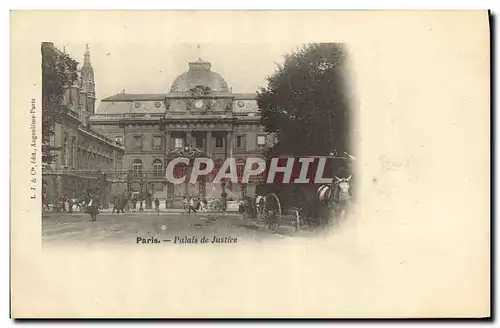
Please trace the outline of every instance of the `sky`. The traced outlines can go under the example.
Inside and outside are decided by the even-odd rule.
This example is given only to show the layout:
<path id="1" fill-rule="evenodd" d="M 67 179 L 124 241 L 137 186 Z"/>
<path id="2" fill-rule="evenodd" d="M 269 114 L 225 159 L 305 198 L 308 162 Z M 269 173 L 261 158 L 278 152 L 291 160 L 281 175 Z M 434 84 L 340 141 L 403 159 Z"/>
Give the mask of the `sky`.
<path id="1" fill-rule="evenodd" d="M 79 42 L 60 40 L 51 40 L 58 48 L 63 49 L 82 65 L 86 43 L 89 45 L 96 86 L 96 96 L 98 102 L 103 98 L 119 93 L 124 89 L 126 93 L 167 93 L 174 79 L 179 75 L 188 70 L 188 62 L 201 59 L 212 63 L 212 70 L 222 75 L 234 92 L 241 93 L 252 93 L 267 85 L 266 77 L 272 74 L 276 68 L 276 63 L 282 63 L 284 54 L 296 50 L 301 44 L 283 43 L 264 44 L 260 43 L 233 43 L 229 44 L 207 43 L 201 43 L 199 51 L 197 43 L 159 43 L 97 42 L 87 41 Z"/>

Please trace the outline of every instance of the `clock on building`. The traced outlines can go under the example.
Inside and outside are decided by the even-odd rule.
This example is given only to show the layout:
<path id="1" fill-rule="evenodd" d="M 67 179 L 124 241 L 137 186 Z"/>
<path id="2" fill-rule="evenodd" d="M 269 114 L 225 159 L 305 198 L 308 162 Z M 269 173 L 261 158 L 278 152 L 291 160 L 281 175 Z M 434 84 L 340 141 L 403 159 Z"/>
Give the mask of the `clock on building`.
<path id="1" fill-rule="evenodd" d="M 199 100 L 196 100 L 194 105 L 195 105 L 196 108 L 201 108 L 203 105 L 203 101 L 201 99 L 197 99 Z"/>
<path id="2" fill-rule="evenodd" d="M 238 104 L 239 107 L 244 107 L 244 102 L 243 101 L 239 101 Z"/>

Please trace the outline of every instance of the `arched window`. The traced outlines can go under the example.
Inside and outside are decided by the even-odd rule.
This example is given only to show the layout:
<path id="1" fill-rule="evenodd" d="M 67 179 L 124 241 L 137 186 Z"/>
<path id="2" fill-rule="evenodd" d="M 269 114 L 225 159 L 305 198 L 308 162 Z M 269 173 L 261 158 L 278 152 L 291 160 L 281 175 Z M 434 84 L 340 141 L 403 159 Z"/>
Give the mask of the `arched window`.
<path id="1" fill-rule="evenodd" d="M 133 163 L 133 176 L 136 177 L 140 177 L 142 174 L 142 161 L 139 159 L 135 159 Z"/>
<path id="2" fill-rule="evenodd" d="M 156 159 L 153 163 L 154 176 L 157 177 L 161 177 L 163 174 L 163 165 L 161 160 L 160 159 Z"/>

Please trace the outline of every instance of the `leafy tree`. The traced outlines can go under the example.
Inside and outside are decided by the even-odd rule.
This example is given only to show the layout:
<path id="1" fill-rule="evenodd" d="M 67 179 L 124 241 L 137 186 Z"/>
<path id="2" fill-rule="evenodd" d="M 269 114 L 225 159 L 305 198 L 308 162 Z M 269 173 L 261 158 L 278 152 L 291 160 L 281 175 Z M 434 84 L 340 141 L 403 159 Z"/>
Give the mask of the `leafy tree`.
<path id="1" fill-rule="evenodd" d="M 261 113 L 261 120 L 267 131 L 276 135 L 278 141 L 270 151 L 270 155 L 288 155 L 292 156 L 309 155 L 327 155 L 335 149 L 341 154 L 345 151 L 349 152 L 349 125 L 351 117 L 347 83 L 346 65 L 347 53 L 345 45 L 336 43 L 325 43 L 321 44 L 307 44 L 294 53 L 285 55 L 284 64 L 278 65 L 277 69 L 271 76 L 267 78 L 268 86 L 259 90 L 257 100 Z"/>
<path id="2" fill-rule="evenodd" d="M 55 125 L 62 122 L 64 116 L 69 109 L 64 100 L 64 94 L 68 87 L 71 86 L 78 77 L 77 72 L 78 63 L 68 55 L 55 48 L 52 43 L 43 42 L 41 46 L 42 58 L 42 165 L 48 165 L 53 163 L 57 155 L 56 153 L 61 148 L 50 144 L 51 137 L 55 135 Z"/>
<path id="3" fill-rule="evenodd" d="M 272 133 L 277 137 L 277 142 L 268 152 L 269 157 L 281 155 L 289 156 L 328 155 L 333 152 L 341 156 L 344 151 L 350 153 L 350 122 L 352 118 L 347 79 L 347 51 L 343 44 L 333 43 L 306 44 L 295 52 L 285 55 L 283 64 L 279 64 L 275 72 L 267 78 L 268 84 L 266 88 L 261 88 L 258 93 L 257 100 L 261 115 L 261 121 L 267 132 Z M 314 186 L 301 186 L 289 184 L 274 184 L 259 186 L 260 193 L 274 192 L 278 194 L 283 203 L 294 204 L 299 200 L 305 200 L 306 195 L 314 195 L 314 192 L 305 192 L 306 188 L 314 191 Z M 341 161 L 335 161 L 334 165 L 343 163 Z"/>

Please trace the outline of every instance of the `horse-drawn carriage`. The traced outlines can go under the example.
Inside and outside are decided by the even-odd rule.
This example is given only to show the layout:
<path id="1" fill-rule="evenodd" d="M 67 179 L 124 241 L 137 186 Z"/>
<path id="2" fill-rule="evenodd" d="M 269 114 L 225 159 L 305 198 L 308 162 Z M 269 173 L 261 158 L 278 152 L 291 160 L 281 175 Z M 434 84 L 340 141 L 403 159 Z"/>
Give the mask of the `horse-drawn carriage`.
<path id="1" fill-rule="evenodd" d="M 275 233 L 278 231 L 281 221 L 282 210 L 282 206 L 280 201 L 278 197 L 275 193 L 271 193 L 265 196 L 257 196 L 256 200 L 257 220 L 265 222 L 270 232 Z"/>
<path id="2" fill-rule="evenodd" d="M 338 171 L 339 175 L 334 177 L 332 183 L 313 186 L 301 187 L 296 187 L 296 190 L 300 190 L 299 196 L 281 200 L 279 196 L 274 192 L 268 193 L 264 196 L 257 196 L 256 202 L 257 214 L 258 219 L 267 223 L 269 230 L 273 233 L 277 232 L 281 224 L 291 224 L 296 230 L 305 229 L 313 229 L 322 228 L 333 225 L 338 225 L 342 219 L 346 217 L 351 200 L 351 192 L 352 176 L 344 167 Z M 329 157 L 351 161 L 355 159 L 347 153 L 347 157 Z"/>
<path id="3" fill-rule="evenodd" d="M 256 203 L 257 220 L 266 223 L 270 232 L 276 233 L 282 224 L 289 224 L 295 227 L 297 231 L 301 229 L 315 229 L 333 225 L 338 225 L 341 219 L 347 215 L 348 208 L 351 198 L 350 191 L 350 187 L 352 176 L 345 178 L 337 178 L 331 185 L 322 185 L 317 188 L 316 198 L 314 203 L 307 206 L 293 206 L 286 208 L 275 193 L 270 193 L 265 196 L 257 196 Z M 315 207 L 314 211 L 310 207 Z"/>

